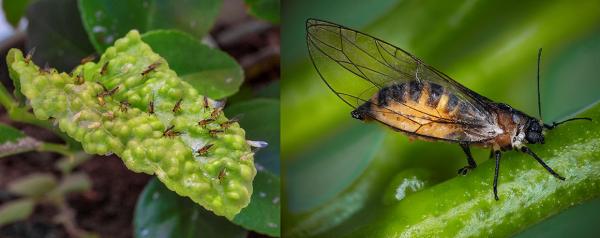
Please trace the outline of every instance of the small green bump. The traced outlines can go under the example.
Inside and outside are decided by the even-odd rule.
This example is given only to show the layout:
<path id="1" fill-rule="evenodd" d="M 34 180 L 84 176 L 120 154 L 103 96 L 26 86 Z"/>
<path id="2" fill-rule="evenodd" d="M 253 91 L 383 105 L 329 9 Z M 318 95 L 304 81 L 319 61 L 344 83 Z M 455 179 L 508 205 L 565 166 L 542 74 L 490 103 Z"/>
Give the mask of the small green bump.
<path id="1" fill-rule="evenodd" d="M 239 200 L 241 197 L 239 193 L 233 192 L 228 192 L 227 194 L 227 198 L 233 200 Z"/>
<path id="2" fill-rule="evenodd" d="M 172 178 L 175 178 L 180 176 L 181 174 L 179 169 L 175 166 L 170 166 L 167 172 L 167 175 Z"/>
<path id="3" fill-rule="evenodd" d="M 242 178 L 244 178 L 244 180 L 250 180 L 255 176 L 256 172 L 256 170 L 247 165 L 243 164 L 241 164 L 239 168 L 239 173 Z"/>
<path id="4" fill-rule="evenodd" d="M 133 129 L 133 133 L 137 136 L 135 137 L 145 137 L 149 136 L 152 132 L 153 128 L 148 124 L 140 124 Z"/>
<path id="5" fill-rule="evenodd" d="M 214 207 L 218 207 L 219 208 L 223 206 L 223 205 L 222 201 L 220 197 L 216 197 L 212 202 L 212 204 Z"/>

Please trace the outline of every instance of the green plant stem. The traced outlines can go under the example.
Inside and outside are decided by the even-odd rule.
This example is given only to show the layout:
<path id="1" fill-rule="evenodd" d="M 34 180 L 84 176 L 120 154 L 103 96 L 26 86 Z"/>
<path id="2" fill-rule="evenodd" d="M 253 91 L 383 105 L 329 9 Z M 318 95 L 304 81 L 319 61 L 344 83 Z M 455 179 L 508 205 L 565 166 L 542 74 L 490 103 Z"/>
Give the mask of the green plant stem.
<path id="1" fill-rule="evenodd" d="M 2 104 L 7 110 L 10 109 L 14 108 L 17 104 L 17 103 L 4 86 L 5 85 L 0 84 L 0 104 Z"/>
<path id="2" fill-rule="evenodd" d="M 69 158 L 73 158 L 74 154 L 74 153 L 67 145 L 51 143 L 43 142 L 37 149 L 37 151 L 42 152 L 53 152 L 58 153 L 64 156 Z"/>
<path id="3" fill-rule="evenodd" d="M 511 152 L 504 153 L 501 162 L 498 192 L 500 197 L 499 201 L 494 200 L 491 187 L 494 168 L 493 160 L 483 164 L 465 176 L 460 176 L 434 186 L 412 195 L 382 211 L 378 218 L 367 224 L 349 236 L 354 237 L 484 237 L 488 236 L 505 237 L 513 235 L 565 209 L 600 195 L 600 103 L 578 116 L 594 118 L 592 122 L 574 122 L 550 131 L 547 135 L 546 144 L 530 146 L 548 165 L 565 177 L 565 181 L 558 180 L 541 167 L 535 160 L 523 153 Z"/>

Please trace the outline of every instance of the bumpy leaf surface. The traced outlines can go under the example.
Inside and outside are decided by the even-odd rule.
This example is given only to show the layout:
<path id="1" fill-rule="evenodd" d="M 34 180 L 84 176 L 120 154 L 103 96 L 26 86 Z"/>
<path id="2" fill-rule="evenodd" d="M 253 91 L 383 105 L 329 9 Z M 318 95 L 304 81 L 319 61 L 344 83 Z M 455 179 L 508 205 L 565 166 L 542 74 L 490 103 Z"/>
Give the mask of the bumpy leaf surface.
<path id="1" fill-rule="evenodd" d="M 106 50 L 97 63 L 89 62 L 75 68 L 71 74 L 59 73 L 55 70 L 39 68 L 17 49 L 12 49 L 7 56 L 11 77 L 20 81 L 22 92 L 30 101 L 36 116 L 40 119 L 54 118 L 62 131 L 81 142 L 86 152 L 103 155 L 113 153 L 122 158 L 126 166 L 133 171 L 154 174 L 170 189 L 191 199 L 217 214 L 231 219 L 248 204 L 252 193 L 252 181 L 256 173 L 253 163 L 253 154 L 245 139 L 245 131 L 235 122 L 229 121 L 221 111 L 216 102 L 201 95 L 190 85 L 182 80 L 169 68 L 168 63 L 141 40 L 138 32 L 133 30 Z"/>

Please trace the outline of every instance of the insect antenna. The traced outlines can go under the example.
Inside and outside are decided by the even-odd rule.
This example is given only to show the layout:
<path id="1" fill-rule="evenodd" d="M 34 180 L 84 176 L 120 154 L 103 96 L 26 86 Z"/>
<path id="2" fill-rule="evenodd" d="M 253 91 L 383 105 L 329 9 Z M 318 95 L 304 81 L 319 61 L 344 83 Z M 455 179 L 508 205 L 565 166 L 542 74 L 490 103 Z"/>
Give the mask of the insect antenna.
<path id="1" fill-rule="evenodd" d="M 542 116 L 541 107 L 541 103 L 540 84 L 540 70 L 541 58 L 542 48 L 539 48 L 538 52 L 537 69 L 537 92 L 538 110 L 539 117 L 543 122 Z"/>
<path id="2" fill-rule="evenodd" d="M 556 128 L 557 126 L 562 124 L 568 122 L 576 120 L 585 120 L 592 121 L 592 118 L 586 117 L 583 117 L 579 118 L 572 118 L 562 121 L 558 122 L 554 122 L 550 125 L 551 124 L 544 124 L 544 126 L 545 128 L 550 130 Z"/>
<path id="3" fill-rule="evenodd" d="M 540 120 L 542 120 L 541 106 L 540 85 L 540 68 L 541 58 L 542 48 L 540 48 L 538 52 L 537 71 L 537 84 L 538 108 L 538 112 Z M 568 122 L 576 120 L 585 120 L 592 121 L 592 119 L 587 117 L 582 117 L 580 118 L 572 118 L 558 122 L 554 122 L 551 124 L 544 124 L 545 128 L 550 130 L 556 128 L 557 126 L 562 124 Z"/>

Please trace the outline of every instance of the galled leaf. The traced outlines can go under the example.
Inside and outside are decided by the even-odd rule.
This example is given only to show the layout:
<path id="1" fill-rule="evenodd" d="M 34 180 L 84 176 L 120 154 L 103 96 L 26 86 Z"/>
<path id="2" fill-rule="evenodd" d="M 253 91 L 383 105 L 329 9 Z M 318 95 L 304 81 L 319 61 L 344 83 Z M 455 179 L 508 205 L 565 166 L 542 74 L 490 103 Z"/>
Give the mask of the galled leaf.
<path id="1" fill-rule="evenodd" d="M 168 63 L 142 41 L 138 32 L 134 30 L 115 42 L 115 46 L 108 48 L 97 63 L 89 62 L 76 68 L 71 75 L 50 70 L 41 69 L 25 58 L 20 50 L 12 49 L 6 57 L 12 77 L 18 77 L 22 86 L 22 92 L 30 101 L 37 119 L 55 118 L 58 122 L 60 129 L 81 143 L 86 152 L 97 154 L 115 153 L 122 158 L 128 168 L 134 171 L 155 174 L 170 189 L 183 196 L 187 196 L 215 213 L 232 219 L 240 210 L 248 204 L 252 193 L 252 181 L 256 173 L 253 163 L 253 154 L 244 137 L 245 131 L 235 122 L 229 122 L 215 101 L 201 95 L 189 84 L 179 79 L 174 71 L 170 69 Z"/>

